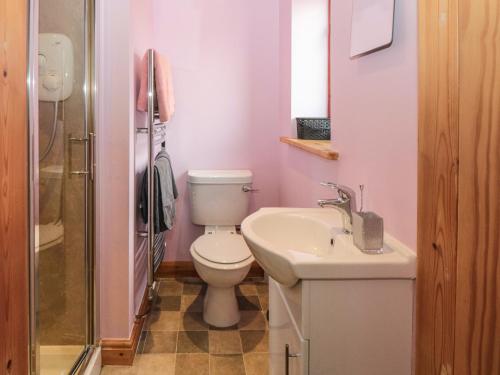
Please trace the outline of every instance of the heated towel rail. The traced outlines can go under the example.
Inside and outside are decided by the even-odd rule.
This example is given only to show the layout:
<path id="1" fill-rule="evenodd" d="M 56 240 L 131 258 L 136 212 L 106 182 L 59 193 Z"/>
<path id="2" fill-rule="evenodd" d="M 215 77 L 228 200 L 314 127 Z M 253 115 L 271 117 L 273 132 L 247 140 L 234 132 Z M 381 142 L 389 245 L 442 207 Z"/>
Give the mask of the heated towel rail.
<path id="1" fill-rule="evenodd" d="M 147 127 L 137 128 L 137 133 L 143 133 L 148 135 L 148 163 L 147 167 L 148 185 L 147 214 L 148 219 L 147 224 L 147 230 L 143 232 L 139 231 L 137 236 L 147 238 L 147 279 L 148 297 L 150 301 L 154 298 L 156 286 L 155 277 L 155 272 L 162 260 L 165 249 L 165 237 L 164 233 L 154 234 L 154 209 L 156 193 L 154 179 L 155 151 L 155 146 L 159 137 L 163 147 L 165 144 L 166 124 L 159 121 L 159 114 L 155 108 L 155 98 L 156 94 L 155 87 L 154 50 L 149 49 L 147 53 L 148 75 L 148 95 L 147 118 Z"/>

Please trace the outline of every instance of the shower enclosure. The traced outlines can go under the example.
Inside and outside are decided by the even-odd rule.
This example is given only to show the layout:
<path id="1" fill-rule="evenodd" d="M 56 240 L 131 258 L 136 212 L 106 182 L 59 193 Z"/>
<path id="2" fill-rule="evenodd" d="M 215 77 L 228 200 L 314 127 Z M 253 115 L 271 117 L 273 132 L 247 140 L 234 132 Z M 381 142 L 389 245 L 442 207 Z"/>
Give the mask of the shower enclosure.
<path id="1" fill-rule="evenodd" d="M 31 165 L 31 294 L 31 374 L 53 375 L 70 374 L 80 369 L 92 351 L 94 342 L 94 304 L 93 201 L 94 138 L 92 117 L 93 79 L 93 0 L 31 0 L 30 35 L 30 64 L 29 83 L 30 95 Z"/>

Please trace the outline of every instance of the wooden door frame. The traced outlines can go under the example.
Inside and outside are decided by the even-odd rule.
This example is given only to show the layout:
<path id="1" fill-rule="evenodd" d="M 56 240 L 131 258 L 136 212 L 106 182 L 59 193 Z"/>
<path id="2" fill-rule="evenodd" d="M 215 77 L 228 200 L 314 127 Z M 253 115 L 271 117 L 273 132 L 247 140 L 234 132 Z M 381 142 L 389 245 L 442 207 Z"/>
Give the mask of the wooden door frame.
<path id="1" fill-rule="evenodd" d="M 451 0 L 446 7 L 438 7 L 434 0 L 419 0 L 419 78 L 418 175 L 418 228 L 417 243 L 418 259 L 417 282 L 416 327 L 416 375 L 452 374 L 454 351 L 454 333 L 457 227 L 458 197 L 457 183 L 458 177 L 458 106 L 454 105 L 458 99 L 458 41 L 456 37 L 458 30 L 458 0 Z M 448 20 L 445 26 L 441 20 L 445 11 Z"/>
<path id="2" fill-rule="evenodd" d="M 497 101 L 500 97 L 500 38 L 497 31 L 500 20 L 500 7 L 495 0 L 476 2 L 472 0 L 419 0 L 419 114 L 418 255 L 416 325 L 416 375 L 492 375 L 500 373 L 500 279 L 495 270 L 499 268 L 500 226 L 500 105 Z"/>
<path id="3" fill-rule="evenodd" d="M 29 368 L 29 216 L 29 148 L 27 83 L 28 59 L 28 30 L 29 10 L 27 1 L 0 0 L 0 260 L 0 375 L 28 374 Z"/>

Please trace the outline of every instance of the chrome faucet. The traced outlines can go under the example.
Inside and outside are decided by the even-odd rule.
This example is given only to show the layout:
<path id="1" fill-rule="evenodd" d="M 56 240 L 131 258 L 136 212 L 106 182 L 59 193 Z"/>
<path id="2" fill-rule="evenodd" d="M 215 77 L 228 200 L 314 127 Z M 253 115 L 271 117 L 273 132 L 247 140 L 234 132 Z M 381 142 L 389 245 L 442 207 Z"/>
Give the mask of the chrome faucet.
<path id="1" fill-rule="evenodd" d="M 341 212 L 343 219 L 343 225 L 344 233 L 348 234 L 352 234 L 352 211 L 355 210 L 354 193 L 348 188 L 334 183 L 328 182 L 322 182 L 321 185 L 324 186 L 329 187 L 337 192 L 338 197 L 333 199 L 324 199 L 318 200 L 318 205 L 323 208 L 326 207 L 331 207 Z"/>

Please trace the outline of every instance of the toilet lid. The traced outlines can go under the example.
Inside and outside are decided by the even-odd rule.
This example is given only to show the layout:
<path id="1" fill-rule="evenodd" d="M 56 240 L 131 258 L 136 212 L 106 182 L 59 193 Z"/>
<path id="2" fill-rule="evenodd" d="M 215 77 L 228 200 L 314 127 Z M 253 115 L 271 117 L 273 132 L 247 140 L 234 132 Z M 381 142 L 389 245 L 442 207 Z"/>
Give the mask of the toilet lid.
<path id="1" fill-rule="evenodd" d="M 241 262 L 251 257 L 251 253 L 242 236 L 234 234 L 220 234 L 216 233 L 203 235 L 196 240 L 193 244 L 194 249 L 198 255 L 211 262 L 225 264 L 229 264 Z"/>

